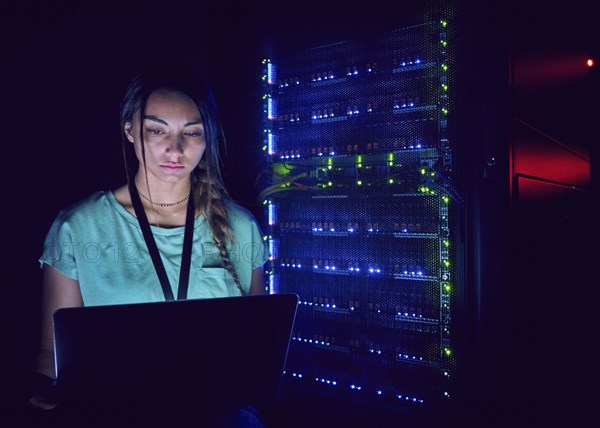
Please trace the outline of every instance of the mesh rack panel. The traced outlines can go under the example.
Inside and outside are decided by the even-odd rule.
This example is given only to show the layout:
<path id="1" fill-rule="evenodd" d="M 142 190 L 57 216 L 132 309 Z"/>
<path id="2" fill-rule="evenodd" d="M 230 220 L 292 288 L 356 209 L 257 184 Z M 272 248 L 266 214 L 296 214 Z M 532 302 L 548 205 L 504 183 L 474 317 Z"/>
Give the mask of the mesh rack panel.
<path id="1" fill-rule="evenodd" d="M 261 195 L 268 224 L 264 225 L 272 256 L 268 272 L 270 292 L 295 292 L 301 297 L 284 379 L 284 385 L 301 385 L 344 397 L 393 406 L 423 407 L 449 398 L 451 374 L 455 364 L 452 346 L 453 262 L 452 203 L 459 197 L 448 179 L 452 161 L 447 122 L 451 76 L 448 70 L 447 22 L 437 21 L 401 28 L 368 40 L 352 40 L 320 46 L 282 58 L 270 58 L 263 60 L 264 102 L 264 149 L 270 177 Z"/>

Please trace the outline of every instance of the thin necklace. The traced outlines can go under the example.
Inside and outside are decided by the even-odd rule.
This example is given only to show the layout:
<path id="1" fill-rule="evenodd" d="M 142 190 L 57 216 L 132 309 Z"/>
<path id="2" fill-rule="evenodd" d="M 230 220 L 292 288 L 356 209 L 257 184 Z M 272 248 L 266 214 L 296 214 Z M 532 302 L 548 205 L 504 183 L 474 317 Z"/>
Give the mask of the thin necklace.
<path id="1" fill-rule="evenodd" d="M 176 206 L 182 204 L 188 200 L 189 198 L 189 194 L 184 198 L 181 200 L 177 202 L 171 203 L 162 203 L 154 202 L 146 196 L 136 187 L 137 192 L 140 196 L 151 204 L 155 206 L 166 207 L 171 207 Z"/>

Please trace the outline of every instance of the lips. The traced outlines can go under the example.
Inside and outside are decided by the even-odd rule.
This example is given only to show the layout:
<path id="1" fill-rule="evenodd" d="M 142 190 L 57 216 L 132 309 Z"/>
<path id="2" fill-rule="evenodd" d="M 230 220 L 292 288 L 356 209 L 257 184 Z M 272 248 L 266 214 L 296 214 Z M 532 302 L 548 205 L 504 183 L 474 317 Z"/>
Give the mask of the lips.
<path id="1" fill-rule="evenodd" d="M 181 171 L 184 167 L 184 165 L 176 163 L 167 163 L 159 165 L 165 170 L 171 172 L 176 172 Z"/>

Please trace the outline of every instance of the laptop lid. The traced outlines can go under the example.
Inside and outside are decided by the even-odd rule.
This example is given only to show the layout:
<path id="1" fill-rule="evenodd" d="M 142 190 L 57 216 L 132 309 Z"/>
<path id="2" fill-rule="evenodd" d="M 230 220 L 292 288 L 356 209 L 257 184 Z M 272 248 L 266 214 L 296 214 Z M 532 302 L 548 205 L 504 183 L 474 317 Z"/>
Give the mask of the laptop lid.
<path id="1" fill-rule="evenodd" d="M 274 401 L 278 397 L 298 303 L 298 295 L 290 293 L 268 295 L 222 298 L 60 309 L 54 313 L 55 361 L 62 402 L 133 403 L 158 403 L 190 401 L 197 405 L 223 405 L 256 404 Z"/>

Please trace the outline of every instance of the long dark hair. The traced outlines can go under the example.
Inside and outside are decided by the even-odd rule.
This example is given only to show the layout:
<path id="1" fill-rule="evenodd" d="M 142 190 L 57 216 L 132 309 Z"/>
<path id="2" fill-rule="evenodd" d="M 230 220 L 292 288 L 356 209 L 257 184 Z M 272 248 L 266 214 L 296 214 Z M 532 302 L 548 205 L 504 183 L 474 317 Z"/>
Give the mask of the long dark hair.
<path id="1" fill-rule="evenodd" d="M 209 86 L 199 78 L 199 73 L 187 64 L 172 64 L 153 63 L 146 64 L 130 83 L 122 100 L 120 109 L 121 141 L 128 184 L 133 182 L 138 165 L 136 156 L 131 154 L 131 146 L 126 137 L 124 129 L 126 123 L 133 123 L 134 114 L 138 111 L 144 112 L 147 101 L 151 93 L 159 89 L 185 94 L 196 106 L 203 122 L 206 142 L 206 148 L 201 160 L 192 173 L 191 180 L 196 205 L 201 211 L 210 226 L 216 246 L 220 254 L 224 266 L 232 276 L 239 290 L 245 294 L 228 254 L 226 244 L 232 244 L 234 237 L 229 223 L 226 203 L 230 198 L 225 188 L 221 174 L 220 149 L 225 147 L 225 136 L 220 122 L 214 97 Z M 140 130 L 142 157 L 145 165 L 145 153 L 142 128 L 142 121 L 140 121 Z"/>

